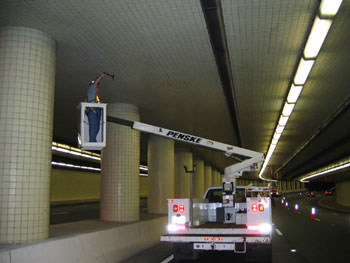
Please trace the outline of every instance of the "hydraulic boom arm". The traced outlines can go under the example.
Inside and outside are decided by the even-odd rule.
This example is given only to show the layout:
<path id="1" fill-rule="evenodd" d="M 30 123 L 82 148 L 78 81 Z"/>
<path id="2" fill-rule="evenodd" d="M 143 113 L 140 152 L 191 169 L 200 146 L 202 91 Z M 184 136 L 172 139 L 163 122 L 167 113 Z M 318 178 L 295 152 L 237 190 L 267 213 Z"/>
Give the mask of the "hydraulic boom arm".
<path id="1" fill-rule="evenodd" d="M 225 176 L 241 176 L 244 171 L 253 171 L 258 170 L 260 166 L 264 159 L 263 153 L 261 153 L 215 141 L 196 136 L 151 125 L 135 121 L 131 121 L 114 117 L 107 116 L 107 121 L 131 127 L 131 128 L 139 131 L 153 134 L 165 137 L 172 139 L 189 143 L 222 152 L 227 156 L 237 156 L 244 160 L 239 163 L 234 164 L 225 168 Z"/>

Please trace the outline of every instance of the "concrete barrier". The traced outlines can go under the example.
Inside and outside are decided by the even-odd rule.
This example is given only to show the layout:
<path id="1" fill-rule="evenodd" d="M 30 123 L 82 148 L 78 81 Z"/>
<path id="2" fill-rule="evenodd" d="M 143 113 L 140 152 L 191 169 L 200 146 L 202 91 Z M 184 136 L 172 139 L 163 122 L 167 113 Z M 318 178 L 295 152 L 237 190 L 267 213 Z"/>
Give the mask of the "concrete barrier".
<path id="1" fill-rule="evenodd" d="M 66 237 L 53 238 L 39 243 L 27 244 L 0 250 L 0 262 L 3 263 L 68 263 L 72 262 L 97 263 L 114 263 L 122 261 L 158 243 L 160 239 L 160 235 L 164 234 L 166 230 L 167 217 L 162 217 L 151 220 L 128 224 L 113 228 Z"/>

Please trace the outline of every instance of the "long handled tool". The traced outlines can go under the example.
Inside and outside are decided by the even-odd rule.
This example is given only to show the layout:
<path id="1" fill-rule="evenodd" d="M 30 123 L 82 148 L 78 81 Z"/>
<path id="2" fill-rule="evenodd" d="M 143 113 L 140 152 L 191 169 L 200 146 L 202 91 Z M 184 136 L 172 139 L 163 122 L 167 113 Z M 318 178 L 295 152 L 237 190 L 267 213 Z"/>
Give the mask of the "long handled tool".
<path id="1" fill-rule="evenodd" d="M 112 77 L 113 81 L 114 79 L 114 75 L 115 77 L 114 73 L 113 75 L 107 72 L 102 72 L 108 76 Z"/>

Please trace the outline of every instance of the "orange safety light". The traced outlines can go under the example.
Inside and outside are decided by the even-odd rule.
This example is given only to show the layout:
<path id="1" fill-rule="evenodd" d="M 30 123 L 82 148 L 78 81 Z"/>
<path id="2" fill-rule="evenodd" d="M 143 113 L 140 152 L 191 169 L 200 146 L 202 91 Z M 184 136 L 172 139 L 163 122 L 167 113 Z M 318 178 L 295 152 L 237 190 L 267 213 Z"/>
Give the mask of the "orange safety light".
<path id="1" fill-rule="evenodd" d="M 259 204 L 259 210 L 260 212 L 264 211 L 264 205 L 263 204 Z"/>

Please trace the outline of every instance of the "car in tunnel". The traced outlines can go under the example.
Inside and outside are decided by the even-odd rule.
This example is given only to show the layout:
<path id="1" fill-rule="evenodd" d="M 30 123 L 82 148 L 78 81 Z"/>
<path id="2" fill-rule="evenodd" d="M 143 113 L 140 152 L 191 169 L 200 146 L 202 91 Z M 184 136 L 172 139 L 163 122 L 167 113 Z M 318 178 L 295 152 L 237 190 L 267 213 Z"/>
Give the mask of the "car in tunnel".
<path id="1" fill-rule="evenodd" d="M 335 187 L 331 187 L 333 188 L 327 189 L 325 190 L 324 193 L 326 196 L 331 196 L 335 194 Z"/>
<path id="2" fill-rule="evenodd" d="M 308 197 L 315 197 L 315 193 L 312 191 L 308 191 L 307 194 Z"/>

